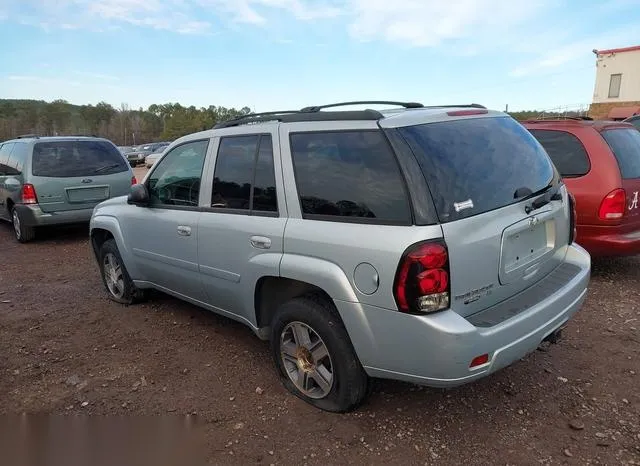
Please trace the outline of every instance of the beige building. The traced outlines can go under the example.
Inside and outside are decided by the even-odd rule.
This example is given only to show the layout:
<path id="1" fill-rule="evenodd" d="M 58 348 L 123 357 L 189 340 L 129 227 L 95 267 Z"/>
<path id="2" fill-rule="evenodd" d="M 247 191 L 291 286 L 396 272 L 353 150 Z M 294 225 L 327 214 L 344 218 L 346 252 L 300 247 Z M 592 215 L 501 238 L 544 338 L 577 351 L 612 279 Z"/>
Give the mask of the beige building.
<path id="1" fill-rule="evenodd" d="M 596 78 L 593 99 L 589 112 L 590 116 L 596 119 L 608 119 L 621 120 L 635 114 L 640 114 L 640 46 L 593 51 L 596 56 Z"/>

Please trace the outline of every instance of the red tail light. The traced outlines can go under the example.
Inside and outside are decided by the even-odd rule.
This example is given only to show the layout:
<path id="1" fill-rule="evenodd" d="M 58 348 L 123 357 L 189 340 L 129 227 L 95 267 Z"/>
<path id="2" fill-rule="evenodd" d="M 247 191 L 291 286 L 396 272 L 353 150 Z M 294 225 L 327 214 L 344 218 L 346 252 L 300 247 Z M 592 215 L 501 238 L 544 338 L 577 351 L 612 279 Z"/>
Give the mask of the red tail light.
<path id="1" fill-rule="evenodd" d="M 577 226 L 576 228 L 577 220 L 576 201 L 574 196 L 570 193 L 568 193 L 569 204 L 570 212 L 570 228 L 569 245 L 573 243 L 577 236 Z"/>
<path id="2" fill-rule="evenodd" d="M 623 217 L 626 206 L 626 195 L 624 189 L 616 189 L 608 194 L 603 200 L 599 209 L 599 218 L 604 220 L 619 219 Z"/>
<path id="3" fill-rule="evenodd" d="M 448 253 L 444 244 L 440 242 L 425 242 L 414 245 L 407 250 L 400 261 L 394 284 L 394 294 L 399 311 L 409 313 L 428 313 L 438 311 L 449 307 L 449 287 L 450 283 Z"/>
<path id="4" fill-rule="evenodd" d="M 131 180 L 131 185 L 133 185 L 137 184 L 137 180 L 135 176 L 133 176 Z"/>
<path id="5" fill-rule="evenodd" d="M 460 110 L 447 112 L 447 115 L 452 116 L 469 116 L 474 115 L 487 114 L 489 110 L 483 109 L 475 109 L 471 110 Z"/>
<path id="6" fill-rule="evenodd" d="M 21 200 L 23 204 L 37 204 L 37 197 L 35 189 L 32 184 L 23 184 L 21 194 Z"/>

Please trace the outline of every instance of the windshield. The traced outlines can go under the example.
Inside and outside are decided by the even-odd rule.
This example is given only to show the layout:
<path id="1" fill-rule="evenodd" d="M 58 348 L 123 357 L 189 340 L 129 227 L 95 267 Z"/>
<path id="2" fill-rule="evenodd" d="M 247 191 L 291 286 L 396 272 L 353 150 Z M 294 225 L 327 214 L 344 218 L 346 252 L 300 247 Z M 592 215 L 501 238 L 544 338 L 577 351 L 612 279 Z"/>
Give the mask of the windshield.
<path id="1" fill-rule="evenodd" d="M 127 164 L 117 149 L 106 141 L 53 141 L 51 142 L 41 142 L 34 145 L 33 153 L 32 172 L 34 176 L 51 177 L 77 177 L 93 175 L 105 175 L 123 172 L 128 170 Z"/>
<path id="2" fill-rule="evenodd" d="M 623 179 L 633 179 L 640 178 L 640 131 L 631 128 L 627 129 L 616 129 L 606 130 L 601 133 L 616 157 L 620 170 Z"/>
<path id="3" fill-rule="evenodd" d="M 534 137 L 521 125 L 513 119 L 505 116 L 454 120 L 409 127 L 400 130 L 414 152 L 431 190 L 440 221 L 447 222 L 476 215 L 506 206 L 522 200 L 515 192 L 531 194 L 542 191 L 553 181 L 555 173 L 554 168 L 546 152 Z"/>

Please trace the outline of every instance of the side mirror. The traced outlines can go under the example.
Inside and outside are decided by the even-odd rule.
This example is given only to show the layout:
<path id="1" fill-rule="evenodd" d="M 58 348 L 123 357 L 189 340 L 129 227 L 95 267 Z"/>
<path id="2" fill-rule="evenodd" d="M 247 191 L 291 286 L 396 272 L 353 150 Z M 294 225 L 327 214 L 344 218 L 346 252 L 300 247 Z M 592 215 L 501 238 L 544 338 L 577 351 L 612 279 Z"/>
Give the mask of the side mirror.
<path id="1" fill-rule="evenodd" d="M 131 189 L 127 201 L 128 203 L 140 206 L 144 206 L 148 205 L 149 201 L 149 195 L 146 186 L 143 184 L 136 184 L 131 186 Z"/>

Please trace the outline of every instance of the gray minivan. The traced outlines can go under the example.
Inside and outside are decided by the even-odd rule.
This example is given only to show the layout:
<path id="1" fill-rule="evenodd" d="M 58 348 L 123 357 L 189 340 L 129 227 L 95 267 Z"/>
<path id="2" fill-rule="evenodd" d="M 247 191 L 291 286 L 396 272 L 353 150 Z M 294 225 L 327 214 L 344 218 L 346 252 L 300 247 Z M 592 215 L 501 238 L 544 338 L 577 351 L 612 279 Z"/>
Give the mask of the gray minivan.
<path id="1" fill-rule="evenodd" d="M 110 198 L 127 194 L 136 180 L 126 159 L 110 140 L 93 137 L 48 137 L 26 136 L 0 143 L 0 219 L 13 223 L 16 240 L 26 242 L 35 238 L 35 228 L 39 226 L 81 223 L 89 222 L 94 207 L 100 202 Z"/>

